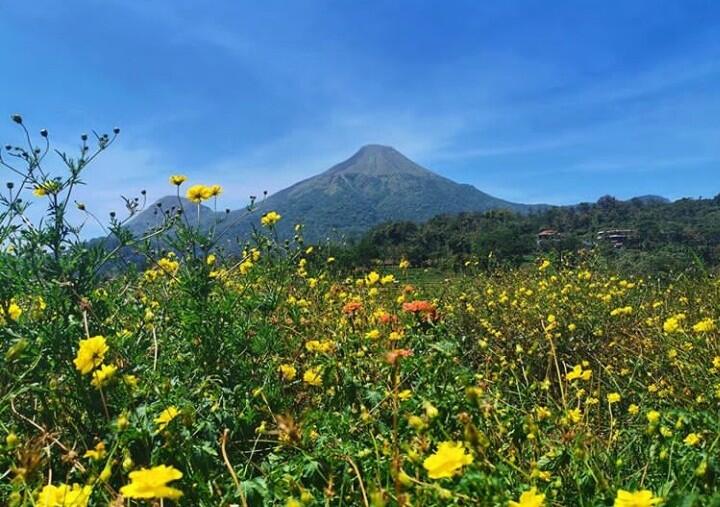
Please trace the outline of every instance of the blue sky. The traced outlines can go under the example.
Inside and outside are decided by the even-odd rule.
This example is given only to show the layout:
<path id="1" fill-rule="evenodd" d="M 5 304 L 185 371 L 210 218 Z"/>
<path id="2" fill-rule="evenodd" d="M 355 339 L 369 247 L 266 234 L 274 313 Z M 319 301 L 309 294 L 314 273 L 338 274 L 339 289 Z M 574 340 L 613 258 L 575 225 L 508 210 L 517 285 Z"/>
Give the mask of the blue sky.
<path id="1" fill-rule="evenodd" d="M 200 182 L 222 183 L 228 190 L 223 203 L 231 207 L 243 205 L 247 195 L 278 190 L 350 156 L 364 143 L 389 144 L 432 171 L 514 201 L 567 204 L 612 194 L 622 198 L 651 193 L 676 198 L 720 193 L 720 3 L 715 1 L 454 1 L 330 1 L 35 0 L 0 3 L 0 115 L 21 112 L 33 129 L 48 128 L 57 144 L 71 148 L 81 132 L 122 127 L 121 139 L 89 172 L 80 198 L 100 214 L 121 207 L 120 194 L 135 194 L 144 187 L 152 199 L 167 194 L 167 175 L 181 172 Z M 0 143 L 20 141 L 10 121 L 1 121 Z"/>

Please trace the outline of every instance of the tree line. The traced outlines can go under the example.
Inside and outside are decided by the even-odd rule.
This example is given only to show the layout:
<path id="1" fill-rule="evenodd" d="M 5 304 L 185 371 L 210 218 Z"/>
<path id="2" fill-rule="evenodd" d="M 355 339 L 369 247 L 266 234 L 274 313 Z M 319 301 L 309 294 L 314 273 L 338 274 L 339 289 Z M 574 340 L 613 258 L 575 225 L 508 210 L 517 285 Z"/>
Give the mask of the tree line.
<path id="1" fill-rule="evenodd" d="M 396 262 L 404 257 L 414 265 L 457 270 L 470 263 L 484 267 L 500 264 L 518 265 L 535 259 L 539 253 L 559 256 L 590 252 L 600 255 L 618 267 L 641 272 L 671 272 L 696 267 L 720 266 L 720 193 L 713 198 L 683 199 L 671 202 L 657 198 L 638 198 L 625 201 L 606 195 L 594 203 L 583 203 L 573 206 L 555 207 L 529 214 L 520 214 L 504 210 L 437 216 L 424 223 L 404 221 L 386 223 L 373 228 L 361 237 L 342 246 L 330 247 L 331 252 L 341 265 L 354 266 Z"/>

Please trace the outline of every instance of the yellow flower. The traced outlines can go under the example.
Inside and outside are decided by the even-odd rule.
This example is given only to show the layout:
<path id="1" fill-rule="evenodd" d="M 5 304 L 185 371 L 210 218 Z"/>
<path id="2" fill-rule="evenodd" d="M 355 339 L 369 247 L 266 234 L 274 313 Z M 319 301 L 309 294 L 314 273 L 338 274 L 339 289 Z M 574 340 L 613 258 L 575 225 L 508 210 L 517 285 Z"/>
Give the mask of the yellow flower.
<path id="1" fill-rule="evenodd" d="M 180 414 L 180 412 L 176 406 L 170 406 L 161 412 L 159 416 L 158 416 L 153 420 L 158 427 L 158 431 L 164 430 L 170 422 Z"/>
<path id="2" fill-rule="evenodd" d="M 86 507 L 92 492 L 92 486 L 81 486 L 76 483 L 71 486 L 66 484 L 62 484 L 55 486 L 50 484 L 43 487 L 38 497 L 37 507 Z"/>
<path id="3" fill-rule="evenodd" d="M 283 217 L 275 211 L 270 211 L 261 217 L 261 224 L 266 227 L 271 227 L 279 221 Z"/>
<path id="4" fill-rule="evenodd" d="M 412 392 L 410 389 L 406 389 L 401 391 L 398 393 L 398 398 L 403 401 L 405 401 L 411 398 L 412 396 Z"/>
<path id="5" fill-rule="evenodd" d="M 681 321 L 686 317 L 682 313 L 668 318 L 664 321 L 663 328 L 664 332 L 669 334 L 682 331 Z"/>
<path id="6" fill-rule="evenodd" d="M 381 284 L 384 285 L 391 283 L 395 281 L 395 279 L 394 275 L 390 274 L 383 276 L 380 281 Z"/>
<path id="7" fill-rule="evenodd" d="M 128 417 L 126 413 L 122 413 L 116 420 L 115 425 L 118 430 L 122 430 L 128 427 L 129 425 L 129 421 Z"/>
<path id="8" fill-rule="evenodd" d="M 186 198 L 192 202 L 199 203 L 209 198 L 209 188 L 201 184 L 190 186 L 186 192 Z"/>
<path id="9" fill-rule="evenodd" d="M 535 411 L 536 415 L 539 420 L 543 420 L 549 418 L 552 414 L 550 410 L 545 407 L 541 406 L 536 406 Z"/>
<path id="10" fill-rule="evenodd" d="M 436 453 L 430 456 L 423 461 L 423 466 L 428 472 L 428 476 L 432 479 L 446 478 L 451 477 L 461 470 L 463 466 L 473 463 L 473 458 L 471 454 L 467 453 L 461 442 L 446 441 L 439 444 Z"/>
<path id="11" fill-rule="evenodd" d="M 661 416 L 660 412 L 654 410 L 650 410 L 646 415 L 647 421 L 651 424 L 655 424 L 659 421 Z"/>
<path id="12" fill-rule="evenodd" d="M 183 175 L 171 175 L 169 179 L 170 183 L 173 185 L 179 186 L 187 180 L 187 177 Z"/>
<path id="13" fill-rule="evenodd" d="M 293 497 L 289 497 L 286 502 L 285 507 L 303 507 L 303 503 L 295 498 Z"/>
<path id="14" fill-rule="evenodd" d="M 538 269 L 539 271 L 543 271 L 550 267 L 551 266 L 551 262 L 549 260 L 546 259 L 539 265 Z"/>
<path id="15" fill-rule="evenodd" d="M 173 259 L 168 257 L 165 257 L 158 260 L 157 265 L 163 272 L 170 274 L 176 273 L 180 266 L 179 261 Z"/>
<path id="16" fill-rule="evenodd" d="M 693 331 L 697 333 L 701 333 L 710 332 L 714 330 L 716 326 L 714 320 L 710 318 L 707 318 L 700 321 L 693 326 Z"/>
<path id="17" fill-rule="evenodd" d="M 438 410 L 432 403 L 428 401 L 424 401 L 422 405 L 428 419 L 433 419 L 439 415 L 439 411 Z"/>
<path id="18" fill-rule="evenodd" d="M 545 495 L 536 491 L 538 490 L 534 487 L 529 490 L 522 493 L 518 501 L 510 501 L 507 507 L 543 507 L 545 498 Z"/>
<path id="19" fill-rule="evenodd" d="M 417 431 L 420 431 L 426 427 L 426 423 L 425 422 L 422 418 L 418 416 L 413 414 L 408 417 L 408 423 L 411 427 Z"/>
<path id="20" fill-rule="evenodd" d="M 109 349 L 105 339 L 102 335 L 90 338 L 79 341 L 79 348 L 74 363 L 76 367 L 83 375 L 89 373 L 103 362 L 105 354 Z"/>
<path id="21" fill-rule="evenodd" d="M 321 370 L 319 367 L 315 367 L 308 370 L 304 373 L 303 378 L 304 382 L 310 385 L 315 386 L 322 386 L 322 381 Z"/>
<path id="22" fill-rule="evenodd" d="M 566 415 L 567 421 L 571 422 L 576 424 L 580 422 L 582 419 L 583 414 L 579 408 L 575 408 L 577 409 L 572 409 L 568 410 Z"/>
<path id="23" fill-rule="evenodd" d="M 567 373 L 566 376 L 566 380 L 571 381 L 575 380 L 581 377 L 582 375 L 582 367 L 579 365 L 575 365 L 577 366 L 574 366 L 573 370 Z"/>
<path id="24" fill-rule="evenodd" d="M 377 272 L 373 271 L 369 273 L 365 279 L 365 283 L 367 286 L 371 286 L 378 282 L 381 278 L 379 274 Z"/>
<path id="25" fill-rule="evenodd" d="M 583 370 L 581 365 L 575 365 L 572 370 L 566 374 L 566 380 L 571 381 L 578 379 L 586 380 L 590 380 L 592 374 L 592 370 Z"/>
<path id="26" fill-rule="evenodd" d="M 168 486 L 167 483 L 182 478 L 183 473 L 171 466 L 161 465 L 149 469 L 143 468 L 139 470 L 131 472 L 129 475 L 131 482 L 120 489 L 120 493 L 127 498 L 136 499 L 169 498 L 172 499 L 177 499 L 183 494 L 180 490 Z"/>
<path id="27" fill-rule="evenodd" d="M 92 377 L 91 384 L 98 389 L 104 387 L 113 377 L 117 371 L 117 366 L 113 365 L 107 365 L 103 364 L 101 367 L 93 372 Z"/>
<path id="28" fill-rule="evenodd" d="M 207 192 L 210 197 L 216 197 L 220 195 L 222 193 L 223 189 L 220 185 L 215 184 L 208 187 L 206 188 L 208 188 L 208 192 Z"/>
<path id="29" fill-rule="evenodd" d="M 365 334 L 366 339 L 375 340 L 379 338 L 381 334 L 379 330 L 377 329 L 373 329 Z"/>
<path id="30" fill-rule="evenodd" d="M 93 450 L 87 450 L 83 457 L 96 461 L 103 459 L 106 453 L 106 448 L 105 443 L 101 441 L 97 444 Z"/>
<path id="31" fill-rule="evenodd" d="M 534 468 L 531 473 L 531 478 L 538 478 L 546 482 L 549 482 L 552 478 L 552 473 L 549 471 L 543 471 L 537 468 Z"/>
<path id="32" fill-rule="evenodd" d="M 696 433 L 689 433 L 684 440 L 684 443 L 689 446 L 694 446 L 701 442 L 701 436 Z"/>
<path id="33" fill-rule="evenodd" d="M 632 415 L 637 415 L 639 412 L 639 406 L 635 404 L 631 404 L 628 408 L 628 413 Z"/>
<path id="34" fill-rule="evenodd" d="M 621 400 L 621 396 L 619 393 L 613 392 L 614 393 L 609 393 L 607 396 L 607 400 L 609 404 L 613 404 L 618 402 Z"/>
<path id="35" fill-rule="evenodd" d="M 611 316 L 628 315 L 632 314 L 633 310 L 634 309 L 630 306 L 624 306 L 626 307 L 621 307 L 613 309 L 610 314 Z"/>
<path id="36" fill-rule="evenodd" d="M 13 321 L 17 321 L 19 319 L 23 312 L 20 306 L 15 303 L 16 302 L 11 302 L 8 307 L 8 312 L 7 312 L 9 316 Z M 4 314 L 3 310 L 0 308 L 0 320 Z"/>
<path id="37" fill-rule="evenodd" d="M 403 269 L 408 269 L 410 266 L 410 262 L 406 259 L 402 259 L 399 264 L 399 268 L 405 270 Z"/>
<path id="38" fill-rule="evenodd" d="M 49 194 L 57 193 L 60 189 L 60 182 L 56 180 L 47 180 L 35 186 L 33 190 L 33 194 L 37 197 L 41 197 L 45 196 Z"/>
<path id="39" fill-rule="evenodd" d="M 659 503 L 662 499 L 654 496 L 651 491 L 646 490 L 631 492 L 623 490 L 619 490 L 614 503 L 614 507 L 651 507 Z"/>
<path id="40" fill-rule="evenodd" d="M 331 352 L 334 348 L 336 343 L 332 340 L 309 340 L 305 345 L 306 349 L 311 352 L 322 353 L 326 353 Z"/>
<path id="41" fill-rule="evenodd" d="M 289 364 L 282 364 L 279 368 L 280 373 L 281 373 L 283 378 L 288 381 L 292 381 L 296 376 L 296 369 L 293 365 Z"/>
<path id="42" fill-rule="evenodd" d="M 131 374 L 127 374 L 123 376 L 123 381 L 126 385 L 132 389 L 136 388 L 138 384 L 138 379 L 136 375 Z"/>

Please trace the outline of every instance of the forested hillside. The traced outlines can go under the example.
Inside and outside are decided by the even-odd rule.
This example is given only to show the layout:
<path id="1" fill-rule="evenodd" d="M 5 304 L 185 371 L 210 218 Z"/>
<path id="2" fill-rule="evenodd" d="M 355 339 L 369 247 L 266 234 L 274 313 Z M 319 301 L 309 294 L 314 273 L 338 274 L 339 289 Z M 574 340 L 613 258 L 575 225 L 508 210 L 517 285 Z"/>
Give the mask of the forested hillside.
<path id="1" fill-rule="evenodd" d="M 441 267 L 461 267 L 468 261 L 483 264 L 496 262 L 518 264 L 532 257 L 539 251 L 571 252 L 593 249 L 618 262 L 641 270 L 672 270 L 700 262 L 705 265 L 720 265 L 720 195 L 710 199 L 685 199 L 669 202 L 654 198 L 641 198 L 625 201 L 606 196 L 593 203 L 583 203 L 575 206 L 550 208 L 541 212 L 522 215 L 506 211 L 496 211 L 439 216 L 421 224 L 406 222 L 387 223 L 374 228 L 344 254 L 354 263 L 371 259 L 387 261 L 405 257 L 415 265 L 433 265 Z M 619 230 L 619 239 L 606 232 Z"/>

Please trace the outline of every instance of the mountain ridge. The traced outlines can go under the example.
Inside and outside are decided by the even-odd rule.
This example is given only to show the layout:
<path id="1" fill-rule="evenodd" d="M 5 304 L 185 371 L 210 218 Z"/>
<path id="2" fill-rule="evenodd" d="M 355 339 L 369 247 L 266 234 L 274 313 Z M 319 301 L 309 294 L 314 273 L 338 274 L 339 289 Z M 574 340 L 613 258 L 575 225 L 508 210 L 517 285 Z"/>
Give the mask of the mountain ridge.
<path id="1" fill-rule="evenodd" d="M 502 208 L 523 214 L 546 209 L 547 205 L 533 205 L 511 202 L 487 194 L 471 185 L 458 183 L 417 164 L 392 147 L 378 144 L 369 144 L 362 147 L 350 157 L 315 175 L 297 182 L 271 195 L 257 204 L 255 212 L 249 215 L 245 208 L 217 215 L 205 206 L 201 207 L 201 226 L 207 222 L 231 224 L 227 236 L 234 239 L 245 236 L 258 224 L 259 216 L 271 210 L 278 211 L 284 219 L 276 226 L 281 237 L 291 237 L 295 223 L 303 223 L 305 237 L 310 243 L 326 239 L 334 240 L 358 235 L 381 223 L 398 220 L 421 222 L 440 214 L 464 212 L 479 212 Z M 158 220 L 158 209 L 167 210 L 166 204 L 177 202 L 177 196 L 165 196 L 141 213 L 127 225 L 133 233 L 141 233 Z"/>

